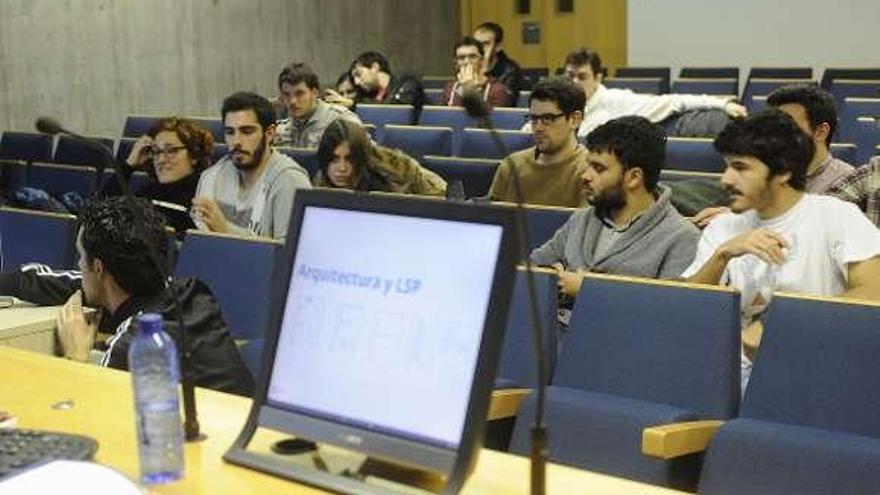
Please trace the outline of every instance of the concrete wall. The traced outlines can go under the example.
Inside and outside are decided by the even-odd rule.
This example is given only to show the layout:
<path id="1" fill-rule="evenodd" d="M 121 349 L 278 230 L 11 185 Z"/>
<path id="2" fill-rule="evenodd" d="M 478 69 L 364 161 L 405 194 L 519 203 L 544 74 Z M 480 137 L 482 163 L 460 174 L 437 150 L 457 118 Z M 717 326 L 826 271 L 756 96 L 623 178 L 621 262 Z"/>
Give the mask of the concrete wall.
<path id="1" fill-rule="evenodd" d="M 681 66 L 781 66 L 814 67 L 814 77 L 819 78 L 825 67 L 880 66 L 880 55 L 876 41 L 877 23 L 880 18 L 880 3 L 876 0 L 842 0 L 835 2 L 812 0 L 746 0 L 728 1 L 684 0 L 628 0 L 628 65 L 672 66 L 674 78 Z M 747 71 L 741 71 L 742 80 Z"/>
<path id="2" fill-rule="evenodd" d="M 222 98 L 237 90 L 253 90 L 269 95 L 276 95 L 275 79 L 282 66 L 295 59 L 310 63 L 326 84 L 331 84 L 357 54 L 371 48 L 387 54 L 394 69 L 433 74 L 450 72 L 450 49 L 458 35 L 458 0 L 0 0 L 0 129 L 30 130 L 37 115 L 54 115 L 70 128 L 87 133 L 112 136 L 120 134 L 124 117 L 129 114 L 179 114 L 197 116 L 218 116 Z"/>

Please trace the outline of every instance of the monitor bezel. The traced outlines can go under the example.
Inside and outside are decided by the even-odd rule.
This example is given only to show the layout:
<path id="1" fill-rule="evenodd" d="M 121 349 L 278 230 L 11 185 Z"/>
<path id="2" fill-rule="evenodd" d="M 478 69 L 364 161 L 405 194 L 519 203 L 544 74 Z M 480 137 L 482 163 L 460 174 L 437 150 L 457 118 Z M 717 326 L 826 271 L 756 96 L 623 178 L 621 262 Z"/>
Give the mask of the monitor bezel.
<path id="1" fill-rule="evenodd" d="M 462 481 L 473 468 L 474 456 L 481 444 L 507 317 L 506 303 L 513 288 L 517 255 L 515 245 L 515 219 L 512 210 L 495 206 L 455 203 L 411 196 L 363 194 L 328 190 L 302 190 L 296 194 L 285 245 L 276 266 L 272 294 L 271 315 L 258 385 L 250 418 L 239 440 L 239 444 L 259 426 L 271 428 L 319 442 L 324 442 L 358 451 L 382 460 L 438 472 Z M 487 311 L 462 432 L 457 448 L 448 448 L 365 429 L 269 404 L 267 399 L 284 312 L 303 215 L 307 207 L 321 207 L 434 219 L 498 225 L 503 227 Z"/>

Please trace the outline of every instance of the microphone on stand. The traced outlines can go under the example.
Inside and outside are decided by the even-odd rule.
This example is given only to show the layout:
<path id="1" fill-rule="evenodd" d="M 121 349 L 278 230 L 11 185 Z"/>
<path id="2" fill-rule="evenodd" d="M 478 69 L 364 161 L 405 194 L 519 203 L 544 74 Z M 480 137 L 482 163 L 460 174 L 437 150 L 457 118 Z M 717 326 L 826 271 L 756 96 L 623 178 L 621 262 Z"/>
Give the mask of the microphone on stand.
<path id="1" fill-rule="evenodd" d="M 531 428 L 530 475 L 531 495 L 544 495 L 546 488 L 546 465 L 548 456 L 546 428 L 544 424 L 545 398 L 547 379 L 547 362 L 544 333 L 539 316 L 541 312 L 538 307 L 533 269 L 528 250 L 529 242 L 526 216 L 524 206 L 524 196 L 517 168 L 511 163 L 511 171 L 516 199 L 516 220 L 518 248 L 526 266 L 527 283 L 537 368 L 537 376 L 535 418 Z M 476 119 L 488 130 L 497 149 L 505 157 L 510 155 L 489 117 L 491 110 L 480 94 L 474 91 L 465 91 L 462 95 L 462 104 L 467 114 Z"/>
<path id="2" fill-rule="evenodd" d="M 200 440 L 205 437 L 201 434 L 197 414 L 194 386 L 191 370 L 191 352 L 187 343 L 187 332 L 182 313 L 181 305 L 172 287 L 168 285 L 174 297 L 175 316 L 180 327 L 181 366 L 182 374 L 181 381 L 184 411 L 184 439 L 189 442 Z M 111 150 L 99 141 L 79 134 L 66 129 L 56 120 L 50 117 L 43 116 L 36 119 L 35 126 L 39 132 L 50 135 L 60 134 L 69 136 L 86 145 L 100 151 L 104 159 L 104 168 L 108 165 L 115 171 L 118 185 L 124 196 L 130 201 L 134 202 L 134 198 L 126 181 L 123 166 L 114 156 Z M 160 256 L 152 246 L 147 245 L 148 255 L 157 270 L 162 276 L 164 280 L 168 280 L 169 268 L 167 262 L 163 263 Z"/>

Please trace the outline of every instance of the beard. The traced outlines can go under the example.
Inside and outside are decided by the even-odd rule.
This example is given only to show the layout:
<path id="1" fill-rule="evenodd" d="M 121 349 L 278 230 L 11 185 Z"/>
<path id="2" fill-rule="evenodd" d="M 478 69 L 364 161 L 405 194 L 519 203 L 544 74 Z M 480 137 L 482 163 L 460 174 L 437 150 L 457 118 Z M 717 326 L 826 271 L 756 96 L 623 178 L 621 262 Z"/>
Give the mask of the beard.
<path id="1" fill-rule="evenodd" d="M 610 217 L 611 213 L 623 208 L 626 204 L 626 200 L 622 185 L 622 178 L 619 182 L 612 186 L 588 199 L 588 201 L 595 209 L 599 216 L 604 217 Z"/>
<path id="2" fill-rule="evenodd" d="M 252 153 L 246 152 L 240 149 L 232 150 L 237 152 L 245 153 L 245 158 L 249 155 L 251 156 L 251 160 L 247 161 L 236 161 L 233 157 L 232 161 L 235 167 L 239 170 L 252 170 L 258 167 L 261 163 L 267 149 L 267 139 L 265 133 L 264 133 L 257 148 Z"/>

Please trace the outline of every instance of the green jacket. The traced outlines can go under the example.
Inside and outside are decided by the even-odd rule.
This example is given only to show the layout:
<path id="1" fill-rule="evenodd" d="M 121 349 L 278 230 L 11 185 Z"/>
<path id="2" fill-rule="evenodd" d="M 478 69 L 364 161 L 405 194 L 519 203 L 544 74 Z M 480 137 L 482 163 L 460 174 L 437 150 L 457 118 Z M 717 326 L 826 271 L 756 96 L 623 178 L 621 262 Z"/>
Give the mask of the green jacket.
<path id="1" fill-rule="evenodd" d="M 421 166 L 416 160 L 399 150 L 373 144 L 371 148 L 369 165 L 373 171 L 387 180 L 390 186 L 390 192 L 419 195 L 440 196 L 445 195 L 447 185 L 444 179 L 435 173 Z M 319 169 L 314 179 L 314 185 L 318 187 L 334 187 Z"/>

